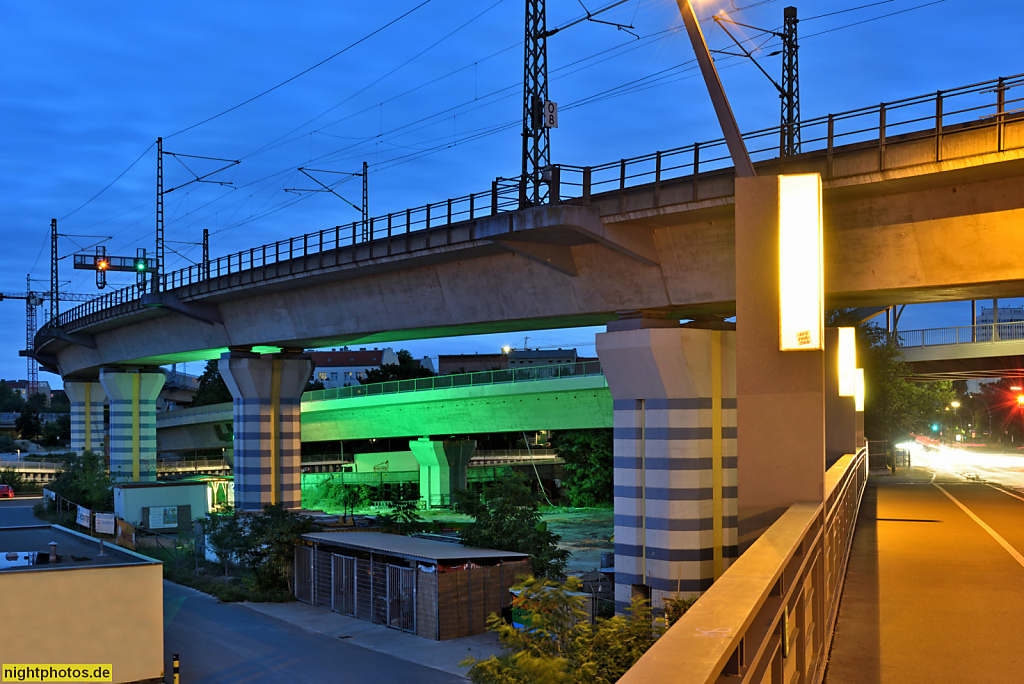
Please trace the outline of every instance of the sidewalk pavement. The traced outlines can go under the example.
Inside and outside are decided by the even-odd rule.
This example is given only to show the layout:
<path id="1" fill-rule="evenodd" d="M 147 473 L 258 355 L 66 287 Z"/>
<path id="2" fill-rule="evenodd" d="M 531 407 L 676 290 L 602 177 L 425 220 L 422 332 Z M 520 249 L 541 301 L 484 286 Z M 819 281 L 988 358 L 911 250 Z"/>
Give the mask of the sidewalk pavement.
<path id="1" fill-rule="evenodd" d="M 474 657 L 481 660 L 503 652 L 494 632 L 443 641 L 435 641 L 321 608 L 295 601 L 287 603 L 243 603 L 246 607 L 312 632 L 345 640 L 349 643 L 411 662 L 460 676 L 467 677 L 468 667 L 459 666 L 459 662 L 468 657 Z"/>

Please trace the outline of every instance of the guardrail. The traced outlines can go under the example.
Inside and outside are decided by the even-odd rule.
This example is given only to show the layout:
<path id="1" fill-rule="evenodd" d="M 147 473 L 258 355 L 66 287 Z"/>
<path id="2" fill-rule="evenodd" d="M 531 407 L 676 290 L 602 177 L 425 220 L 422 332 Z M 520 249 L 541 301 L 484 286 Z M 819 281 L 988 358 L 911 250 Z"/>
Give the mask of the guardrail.
<path id="1" fill-rule="evenodd" d="M 886 144 L 894 138 L 934 140 L 934 162 L 956 158 L 943 146 L 943 139 L 954 126 L 957 132 L 990 128 L 994 133 L 996 151 L 1006 150 L 1005 124 L 1022 119 L 1024 97 L 1006 97 L 1009 91 L 1024 84 L 1024 73 L 802 121 L 799 126 L 802 151 L 827 153 L 826 178 L 834 178 L 833 155 L 837 145 L 866 142 L 877 151 L 879 169 L 898 167 L 886 162 Z M 304 257 L 467 220 L 520 209 L 520 188 L 527 180 L 518 176 L 496 179 L 488 190 L 400 211 L 278 241 L 156 276 L 159 290 L 169 290 L 244 271 L 250 271 Z M 623 192 L 629 187 L 653 184 L 656 196 L 663 181 L 693 177 L 693 200 L 702 199 L 697 183 L 699 175 L 733 166 L 723 138 L 593 166 L 553 165 L 549 173 L 550 203 L 570 202 L 589 204 L 593 194 Z M 82 318 L 126 303 L 137 303 L 150 286 L 144 283 L 116 290 L 58 315 L 57 325 L 64 327 Z M 753 161 L 766 161 L 780 156 L 784 127 L 776 126 L 743 134 Z"/>
<path id="2" fill-rule="evenodd" d="M 903 331 L 897 331 L 896 336 L 897 344 L 902 348 L 914 348 L 931 346 L 969 344 L 973 343 L 1014 340 L 1024 340 L 1024 321 L 1016 321 L 994 324 L 984 324 Z"/>
<path id="3" fill-rule="evenodd" d="M 599 360 L 575 363 L 515 368 L 459 374 L 432 376 L 420 378 L 312 391 L 303 394 L 303 402 L 309 402 L 365 396 L 373 396 L 409 392 L 524 382 L 530 382 L 566 378 L 604 375 Z"/>
<path id="4" fill-rule="evenodd" d="M 224 460 L 220 459 L 214 460 L 167 461 L 157 461 L 157 472 L 168 472 L 173 471 L 177 472 L 190 471 L 198 472 L 209 470 L 230 470 L 231 468 Z"/>
<path id="5" fill-rule="evenodd" d="M 581 362 L 447 375 L 336 388 L 306 392 L 302 396 L 302 403 L 363 396 L 375 396 L 398 393 L 489 385 L 540 381 L 574 377 L 600 376 L 604 374 L 599 361 Z M 157 414 L 158 424 L 163 416 L 165 420 L 213 414 L 219 414 L 233 411 L 231 403 L 220 403 L 174 410 Z"/>
<path id="6" fill-rule="evenodd" d="M 731 565 L 701 598 L 662 636 L 620 680 L 621 684 L 734 681 L 771 683 L 820 681 L 834 626 L 857 515 L 867 476 L 866 449 L 840 459 L 826 474 L 826 493 L 824 503 L 795 503 Z"/>
<path id="7" fill-rule="evenodd" d="M 63 463 L 26 461 L 17 460 L 15 461 L 0 461 L 0 469 L 7 469 L 12 468 L 18 470 L 42 470 L 58 472 L 63 470 Z"/>

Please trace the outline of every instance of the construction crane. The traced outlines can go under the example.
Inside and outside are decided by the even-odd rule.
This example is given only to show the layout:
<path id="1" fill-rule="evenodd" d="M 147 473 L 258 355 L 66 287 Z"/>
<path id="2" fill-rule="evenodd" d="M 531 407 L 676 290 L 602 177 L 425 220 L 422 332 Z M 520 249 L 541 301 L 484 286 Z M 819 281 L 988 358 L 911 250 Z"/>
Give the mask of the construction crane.
<path id="1" fill-rule="evenodd" d="M 0 300 L 9 299 L 25 300 L 26 304 L 26 350 L 32 349 L 37 328 L 37 310 L 43 303 L 51 298 L 51 292 L 33 291 L 31 287 L 31 276 L 26 274 L 26 291 L 21 293 L 0 293 Z M 27 356 L 27 377 L 26 398 L 37 393 L 39 384 L 38 375 L 38 363 L 32 358 Z M 57 299 L 61 301 L 90 301 L 95 295 L 58 292 Z"/>

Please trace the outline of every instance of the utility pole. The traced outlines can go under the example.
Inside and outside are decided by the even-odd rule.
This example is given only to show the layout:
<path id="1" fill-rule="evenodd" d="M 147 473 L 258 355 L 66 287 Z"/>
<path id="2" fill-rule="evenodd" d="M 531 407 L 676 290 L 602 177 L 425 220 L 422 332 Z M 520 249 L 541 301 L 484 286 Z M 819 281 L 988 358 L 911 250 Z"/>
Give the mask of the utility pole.
<path id="1" fill-rule="evenodd" d="M 784 25 L 783 32 L 781 100 L 782 104 L 781 119 L 781 157 L 798 155 L 801 151 L 799 95 L 797 24 L 797 7 L 784 7 Z"/>
<path id="2" fill-rule="evenodd" d="M 51 220 L 51 274 L 50 291 L 51 295 L 50 302 L 50 321 L 55 325 L 59 314 L 58 254 L 58 246 L 57 221 L 55 218 Z M 26 291 L 30 290 L 29 286 Z"/>
<path id="3" fill-rule="evenodd" d="M 362 165 L 362 228 L 364 237 L 364 241 L 373 238 L 369 233 L 368 198 L 368 165 L 365 160 Z"/>
<path id="4" fill-rule="evenodd" d="M 209 260 L 209 230 L 204 228 L 203 230 L 202 247 L 202 273 L 204 278 L 208 280 L 210 271 Z"/>
<path id="5" fill-rule="evenodd" d="M 547 38 L 545 0 L 526 0 L 524 55 L 524 82 L 522 148 L 522 171 L 519 190 L 519 203 L 521 208 L 542 204 L 548 199 L 548 191 L 543 182 L 541 174 L 550 164 L 550 143 L 549 129 L 546 125 L 543 108 L 548 99 L 547 56 L 546 42 Z"/>
<path id="6" fill-rule="evenodd" d="M 156 249 L 155 254 L 156 266 L 153 270 L 153 279 L 152 288 L 153 292 L 159 292 L 159 274 L 163 271 L 164 261 L 164 207 L 163 154 L 162 137 L 157 138 L 157 169 L 156 182 L 157 186 L 156 207 Z M 145 281 L 141 277 L 139 281 L 140 290 L 144 289 Z"/>

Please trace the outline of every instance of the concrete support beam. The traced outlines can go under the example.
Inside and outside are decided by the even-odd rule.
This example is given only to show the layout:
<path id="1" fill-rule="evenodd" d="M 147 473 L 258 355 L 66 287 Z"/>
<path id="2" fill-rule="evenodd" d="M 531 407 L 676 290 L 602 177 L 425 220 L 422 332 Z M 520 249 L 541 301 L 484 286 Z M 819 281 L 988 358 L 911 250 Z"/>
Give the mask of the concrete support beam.
<path id="1" fill-rule="evenodd" d="M 420 496 L 428 509 L 448 504 L 452 493 L 466 488 L 467 479 L 466 470 L 476 446 L 476 440 L 453 440 L 439 441 L 431 440 L 427 437 L 422 437 L 417 440 L 411 440 L 409 446 L 419 465 L 420 481 Z"/>
<path id="2" fill-rule="evenodd" d="M 218 368 L 234 399 L 234 454 L 235 504 L 240 510 L 259 511 L 266 505 L 280 504 L 287 509 L 301 508 L 300 465 L 301 437 L 300 414 L 301 395 L 313 371 L 313 363 L 309 355 L 288 353 L 263 355 L 242 351 L 233 351 L 222 355 Z"/>
<path id="3" fill-rule="evenodd" d="M 775 176 L 736 179 L 736 360 L 738 428 L 738 476 L 741 543 L 751 541 L 795 502 L 822 502 L 824 494 L 825 454 L 825 353 L 815 350 L 779 352 L 779 179 Z"/>
<path id="4" fill-rule="evenodd" d="M 158 368 L 144 368 L 128 370 L 119 368 L 103 368 L 100 373 L 100 382 L 110 400 L 110 438 L 109 455 L 111 479 L 116 482 L 155 482 L 157 478 L 156 463 L 156 399 L 165 381 L 164 372 Z"/>
<path id="5" fill-rule="evenodd" d="M 735 348 L 735 331 L 673 327 L 640 328 L 640 320 L 636 329 L 611 331 L 597 335 L 597 349 L 614 402 L 614 475 L 616 603 L 621 610 L 636 592 L 650 597 L 653 606 L 662 607 L 662 599 L 678 594 L 694 596 L 707 589 L 737 555 Z"/>
<path id="6" fill-rule="evenodd" d="M 103 454 L 104 440 L 104 422 L 103 407 L 106 400 L 106 394 L 100 382 L 65 381 L 64 387 L 71 404 L 71 449 L 79 454 L 87 450 Z"/>

